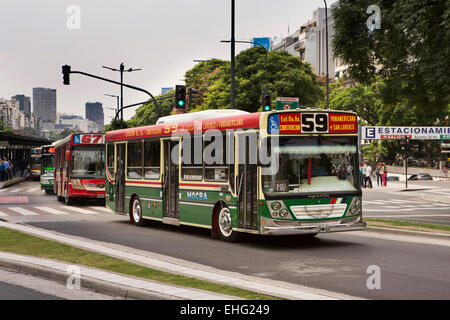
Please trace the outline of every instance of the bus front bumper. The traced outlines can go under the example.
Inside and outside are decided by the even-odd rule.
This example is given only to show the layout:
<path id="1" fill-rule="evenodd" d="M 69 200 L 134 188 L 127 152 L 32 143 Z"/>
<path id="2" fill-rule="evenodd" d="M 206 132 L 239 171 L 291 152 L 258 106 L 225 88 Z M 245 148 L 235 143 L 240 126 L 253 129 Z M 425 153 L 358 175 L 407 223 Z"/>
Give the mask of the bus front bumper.
<path id="1" fill-rule="evenodd" d="M 261 220 L 261 229 L 260 227 L 261 234 L 270 235 L 289 235 L 310 234 L 325 233 L 349 231 L 358 231 L 366 229 L 366 223 L 361 220 L 361 216 L 351 219 L 343 219 L 332 221 L 301 222 L 297 221 L 283 221 L 270 219 L 262 217 Z"/>

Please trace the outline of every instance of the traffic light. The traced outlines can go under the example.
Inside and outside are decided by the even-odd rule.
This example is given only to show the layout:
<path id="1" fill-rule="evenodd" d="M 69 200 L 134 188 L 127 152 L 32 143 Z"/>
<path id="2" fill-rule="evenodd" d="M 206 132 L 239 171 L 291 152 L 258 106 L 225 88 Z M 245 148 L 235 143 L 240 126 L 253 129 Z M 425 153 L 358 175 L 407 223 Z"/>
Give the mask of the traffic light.
<path id="1" fill-rule="evenodd" d="M 185 109 L 186 107 L 186 86 L 184 85 L 176 85 L 175 92 L 175 108 L 180 109 Z"/>
<path id="2" fill-rule="evenodd" d="M 62 66 L 63 80 L 63 84 L 66 85 L 70 85 L 70 77 L 71 67 L 68 65 L 64 65 Z"/>
<path id="3" fill-rule="evenodd" d="M 195 103 L 196 95 L 198 91 L 198 90 L 193 88 L 189 88 L 188 91 L 188 105 L 194 104 Z"/>
<path id="4" fill-rule="evenodd" d="M 266 92 L 267 93 L 263 93 L 262 98 L 263 111 L 270 111 L 272 109 L 271 102 L 272 102 L 271 95 L 270 93 Z"/>

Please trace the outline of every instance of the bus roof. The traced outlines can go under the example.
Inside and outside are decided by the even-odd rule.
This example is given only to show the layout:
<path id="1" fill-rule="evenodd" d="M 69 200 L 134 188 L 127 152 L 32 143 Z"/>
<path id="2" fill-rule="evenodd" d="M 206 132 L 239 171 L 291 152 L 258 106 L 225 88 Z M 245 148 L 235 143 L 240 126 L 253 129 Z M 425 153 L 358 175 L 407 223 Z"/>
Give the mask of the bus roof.
<path id="1" fill-rule="evenodd" d="M 72 141 L 72 137 L 75 135 L 82 135 L 86 134 L 99 135 L 99 134 L 104 135 L 104 133 L 103 132 L 95 133 L 91 133 L 93 132 L 87 133 L 79 132 L 77 133 L 72 133 L 67 136 L 64 138 L 53 143 L 52 145 L 55 145 L 53 146 L 58 147 L 67 143 L 69 143 Z"/>
<path id="2" fill-rule="evenodd" d="M 154 137 L 169 136 L 173 134 L 192 133 L 198 130 L 203 132 L 210 129 L 224 130 L 231 129 L 258 128 L 261 113 L 253 113 L 243 112 L 239 110 L 227 110 L 235 112 L 224 112 L 216 110 L 208 110 L 208 113 L 201 113 L 199 117 L 195 118 L 197 113 L 192 113 L 193 116 L 189 117 L 177 117 L 185 121 L 171 121 L 178 118 L 173 118 L 169 119 L 170 122 L 141 127 L 116 130 L 107 132 L 106 137 L 107 141 L 115 140 L 132 139 Z M 212 117 L 213 112 L 220 115 L 227 114 L 234 114 L 226 116 Z M 184 120 L 184 119 L 192 118 L 189 120 Z"/>

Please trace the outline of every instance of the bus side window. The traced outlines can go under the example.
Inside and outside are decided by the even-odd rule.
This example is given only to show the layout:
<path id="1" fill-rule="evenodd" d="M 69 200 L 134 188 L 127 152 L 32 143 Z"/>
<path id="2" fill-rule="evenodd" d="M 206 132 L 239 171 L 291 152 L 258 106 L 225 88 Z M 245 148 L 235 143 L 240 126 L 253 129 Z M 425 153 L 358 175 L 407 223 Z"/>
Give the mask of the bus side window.
<path id="1" fill-rule="evenodd" d="M 181 175 L 183 180 L 192 181 L 202 181 L 203 177 L 203 160 L 201 155 L 203 154 L 203 148 L 202 143 L 198 143 L 194 137 L 190 137 L 190 145 L 188 139 L 185 140 L 185 137 L 183 137 L 182 144 L 182 158 Z M 190 151 L 184 149 L 189 148 L 190 146 Z M 200 154 L 200 157 L 197 155 Z"/>
<path id="2" fill-rule="evenodd" d="M 112 143 L 108 143 L 107 146 L 107 158 L 108 156 L 107 163 L 107 168 L 110 173 L 113 173 L 114 171 L 114 144 Z"/>
<path id="3" fill-rule="evenodd" d="M 154 141 L 144 141 L 144 179 L 151 179 L 158 180 L 160 176 L 160 149 L 161 144 L 159 140 Z"/>
<path id="4" fill-rule="evenodd" d="M 220 137 L 213 136 L 213 137 L 204 139 L 204 152 L 205 174 L 205 180 L 209 181 L 228 182 L 229 168 L 227 165 L 226 152 L 226 135 L 221 135 Z M 216 139 L 221 139 L 217 142 Z"/>
<path id="5" fill-rule="evenodd" d="M 127 151 L 127 177 L 133 179 L 142 179 L 142 170 L 143 172 L 142 165 L 143 167 L 142 158 L 142 141 L 135 141 L 131 142 L 128 142 Z"/>

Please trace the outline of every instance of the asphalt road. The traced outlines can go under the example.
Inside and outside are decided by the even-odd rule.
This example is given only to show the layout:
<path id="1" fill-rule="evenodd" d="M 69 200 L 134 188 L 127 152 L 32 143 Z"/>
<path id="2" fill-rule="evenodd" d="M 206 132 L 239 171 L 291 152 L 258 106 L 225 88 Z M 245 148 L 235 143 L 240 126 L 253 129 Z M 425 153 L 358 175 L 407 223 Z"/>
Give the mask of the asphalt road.
<path id="1" fill-rule="evenodd" d="M 363 189 L 363 213 L 365 217 L 388 219 L 406 221 L 435 224 L 450 225 L 450 181 L 414 181 L 409 184 L 409 188 L 423 188 L 422 190 L 412 191 L 398 191 L 398 188 L 393 190 L 376 187 L 373 189 Z"/>
<path id="2" fill-rule="evenodd" d="M 210 239 L 209 230 L 186 227 L 177 227 L 153 223 L 144 227 L 138 227 L 130 225 L 127 218 L 99 211 L 95 214 L 73 214 L 62 215 L 44 214 L 37 216 L 8 216 L 0 218 L 10 221 L 25 222 L 41 228 L 102 241 L 114 243 L 175 257 L 225 270 L 274 279 L 371 299 L 450 299 L 450 247 L 447 246 L 388 240 L 385 236 L 374 237 L 365 232 L 338 233 L 318 236 L 310 240 L 299 237 L 267 237 L 246 235 L 241 243 L 232 244 Z M 367 281 L 370 276 L 368 269 L 372 265 L 379 266 L 381 273 L 381 289 L 368 289 Z M 33 211 L 34 201 L 42 200 L 31 198 L 26 208 Z M 63 211 L 64 204 L 56 202 L 58 210 Z M 80 209 L 95 211 L 93 206 L 85 206 Z M 7 213 L 7 204 L 2 204 L 0 210 Z M 48 206 L 53 206 L 49 197 Z"/>

